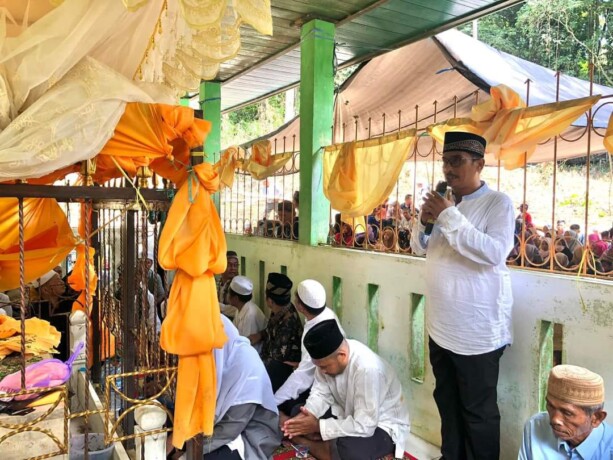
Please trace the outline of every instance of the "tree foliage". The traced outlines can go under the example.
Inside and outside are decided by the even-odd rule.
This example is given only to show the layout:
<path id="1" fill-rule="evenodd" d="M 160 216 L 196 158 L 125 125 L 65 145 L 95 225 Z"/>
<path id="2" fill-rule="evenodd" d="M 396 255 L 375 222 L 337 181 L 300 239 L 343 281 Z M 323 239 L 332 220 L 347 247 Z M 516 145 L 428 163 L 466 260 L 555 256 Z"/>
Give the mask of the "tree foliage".
<path id="1" fill-rule="evenodd" d="M 613 86 L 613 57 L 611 57 L 613 37 L 611 30 L 613 23 L 613 3 L 609 0 L 529 0 L 525 2 L 478 20 L 478 39 L 502 51 L 575 77 L 589 79 L 590 63 L 594 63 L 594 77 L 596 82 Z M 470 33 L 471 24 L 463 27 L 464 32 Z"/>

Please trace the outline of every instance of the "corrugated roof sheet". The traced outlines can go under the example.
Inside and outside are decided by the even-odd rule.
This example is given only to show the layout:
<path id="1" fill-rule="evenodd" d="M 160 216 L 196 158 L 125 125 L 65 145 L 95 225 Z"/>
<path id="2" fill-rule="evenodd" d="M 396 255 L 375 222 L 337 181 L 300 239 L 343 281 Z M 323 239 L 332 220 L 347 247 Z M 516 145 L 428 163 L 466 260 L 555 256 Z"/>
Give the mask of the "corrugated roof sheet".
<path id="1" fill-rule="evenodd" d="M 315 18 L 336 22 L 337 59 L 340 66 L 359 62 L 452 27 L 471 19 L 520 2 L 522 0 L 380 0 L 376 1 L 368 0 L 345 1 L 337 0 L 272 0 L 273 37 L 262 36 L 247 28 L 243 31 L 242 48 L 238 56 L 222 65 L 218 78 L 222 83 L 222 110 L 233 108 L 274 93 L 298 83 L 300 76 L 300 25 Z"/>

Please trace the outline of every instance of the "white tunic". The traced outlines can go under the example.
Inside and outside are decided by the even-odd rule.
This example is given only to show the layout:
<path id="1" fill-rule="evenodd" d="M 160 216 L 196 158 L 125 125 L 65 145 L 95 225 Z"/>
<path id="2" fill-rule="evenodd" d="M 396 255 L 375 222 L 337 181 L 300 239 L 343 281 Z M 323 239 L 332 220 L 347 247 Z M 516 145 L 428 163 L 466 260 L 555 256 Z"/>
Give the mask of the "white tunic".
<path id="1" fill-rule="evenodd" d="M 490 352 L 512 342 L 512 298 L 510 274 L 505 261 L 513 246 L 514 238 L 514 209 L 510 198 L 502 193 L 490 190 L 485 183 L 473 193 L 464 197 L 457 206 L 445 209 L 439 216 L 430 237 L 425 236 L 421 218 L 416 218 L 410 246 L 416 254 L 424 254 L 427 247 L 426 268 L 426 286 L 427 330 L 432 340 L 441 347 L 460 355 L 475 355 Z"/>
<path id="2" fill-rule="evenodd" d="M 310 356 L 304 344 L 304 337 L 309 330 L 317 324 L 325 320 L 334 319 L 338 324 L 342 334 L 345 335 L 337 316 L 332 310 L 326 307 L 320 314 L 312 319 L 305 322 L 301 342 L 301 360 L 298 366 L 275 394 L 275 399 L 278 406 L 288 400 L 296 399 L 302 393 L 313 386 L 315 367 Z"/>
<path id="3" fill-rule="evenodd" d="M 267 321 L 265 315 L 253 301 L 249 301 L 244 305 L 240 311 L 238 311 L 234 318 L 233 323 L 241 336 L 248 337 L 253 334 L 260 332 L 266 329 Z M 254 347 L 260 352 L 261 343 Z"/>
<path id="4" fill-rule="evenodd" d="M 395 457 L 403 458 L 405 444 L 408 438 L 410 430 L 409 416 L 405 403 L 400 382 L 393 368 L 365 345 L 355 340 L 347 340 L 349 347 L 349 362 L 343 373 L 336 376 L 325 375 L 318 368 L 315 373 L 315 380 L 305 407 L 310 412 L 319 419 L 330 408 L 336 418 L 320 419 L 319 423 L 322 440 L 328 440 L 343 437 L 371 437 L 378 427 L 388 433 L 396 445 Z"/>

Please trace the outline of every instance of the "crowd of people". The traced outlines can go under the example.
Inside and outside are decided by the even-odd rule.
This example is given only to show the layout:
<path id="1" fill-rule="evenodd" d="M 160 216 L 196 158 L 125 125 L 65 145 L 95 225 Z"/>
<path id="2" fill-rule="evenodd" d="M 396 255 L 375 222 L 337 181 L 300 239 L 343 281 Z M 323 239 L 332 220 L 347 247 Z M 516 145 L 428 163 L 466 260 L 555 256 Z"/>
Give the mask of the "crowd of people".
<path id="1" fill-rule="evenodd" d="M 297 240 L 299 236 L 299 218 L 298 214 L 299 206 L 299 192 L 295 191 L 291 200 L 286 200 L 281 198 L 277 200 L 277 194 L 272 197 L 267 197 L 263 218 L 257 221 L 256 227 L 254 230 L 248 220 L 245 224 L 244 234 L 250 235 L 290 240 Z M 274 212 L 271 217 L 272 210 Z"/>
<path id="2" fill-rule="evenodd" d="M 558 220 L 555 227 L 548 225 L 538 226 L 534 224 L 527 202 L 519 206 L 519 213 L 515 220 L 515 245 L 508 259 L 510 264 L 548 268 L 552 266 L 557 270 L 577 269 L 580 265 L 584 265 L 588 273 L 613 273 L 613 246 L 612 242 L 613 228 L 601 231 L 595 229 L 586 236 L 582 231 L 580 224 L 572 224 L 567 228 L 565 220 Z"/>
<path id="3" fill-rule="evenodd" d="M 613 227 L 608 230 L 593 230 L 587 236 L 582 232 L 580 224 L 573 224 L 567 227 L 565 220 L 558 220 L 555 226 L 549 225 L 537 226 L 533 221 L 526 202 L 518 206 L 519 212 L 514 222 L 515 234 L 514 245 L 507 258 L 507 264 L 533 268 L 553 269 L 560 271 L 576 271 L 582 264 L 588 274 L 613 274 Z M 336 246 L 356 248 L 367 248 L 379 251 L 395 251 L 412 253 L 410 245 L 411 233 L 415 218 L 419 213 L 419 209 L 430 189 L 427 184 L 417 183 L 417 205 L 412 194 L 406 194 L 402 202 L 388 199 L 373 209 L 372 213 L 362 219 L 345 218 L 341 213 L 334 214 L 334 222 L 330 227 L 329 243 Z M 247 223 L 244 234 L 291 240 L 297 240 L 299 235 L 299 194 L 296 190 L 291 201 L 278 198 L 278 194 L 271 194 L 266 205 L 263 218 L 258 220 L 255 230 Z"/>
<path id="4" fill-rule="evenodd" d="M 548 225 L 538 226 L 533 223 L 531 215 L 528 211 L 528 204 L 521 204 L 514 225 L 515 232 L 514 245 L 507 258 L 507 264 L 535 268 L 555 269 L 561 271 L 576 271 L 583 262 L 588 274 L 613 274 L 613 229 L 600 231 L 595 229 L 585 237 L 579 224 L 573 224 L 567 227 L 565 221 L 559 219 L 555 227 Z M 387 200 L 375 208 L 362 224 L 356 219 L 344 219 L 340 213 L 336 213 L 334 222 L 330 230 L 330 243 L 337 246 L 360 248 L 365 247 L 379 251 L 389 251 L 412 252 L 410 246 L 411 233 L 415 218 L 419 213 L 419 208 L 415 207 L 412 194 L 407 194 L 403 203 Z M 422 190 L 430 190 L 427 187 L 420 189 L 420 197 Z"/>

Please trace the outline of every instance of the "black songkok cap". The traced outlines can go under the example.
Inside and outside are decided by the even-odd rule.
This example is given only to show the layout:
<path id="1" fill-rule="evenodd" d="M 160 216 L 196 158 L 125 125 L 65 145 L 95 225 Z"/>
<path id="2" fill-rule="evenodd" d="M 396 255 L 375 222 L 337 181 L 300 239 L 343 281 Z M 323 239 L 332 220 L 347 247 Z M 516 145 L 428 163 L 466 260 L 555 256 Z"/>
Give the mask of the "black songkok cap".
<path id="1" fill-rule="evenodd" d="M 235 257 L 233 258 L 238 258 L 237 252 L 230 250 L 228 252 L 227 250 L 226 257 L 228 258 Z"/>
<path id="2" fill-rule="evenodd" d="M 303 342 L 312 359 L 322 359 L 327 357 L 334 353 L 341 345 L 344 339 L 335 319 L 329 319 L 321 322 L 312 327 L 305 335 Z"/>
<path id="3" fill-rule="evenodd" d="M 291 280 L 285 275 L 280 273 L 276 273 L 269 273 L 266 286 L 266 295 L 272 299 L 277 305 L 286 305 L 290 303 L 291 299 L 291 291 L 293 284 Z"/>
<path id="4" fill-rule="evenodd" d="M 445 133 L 443 153 L 454 151 L 455 152 L 464 152 L 483 158 L 485 154 L 486 140 L 482 137 L 473 133 L 463 132 L 450 132 Z"/>

